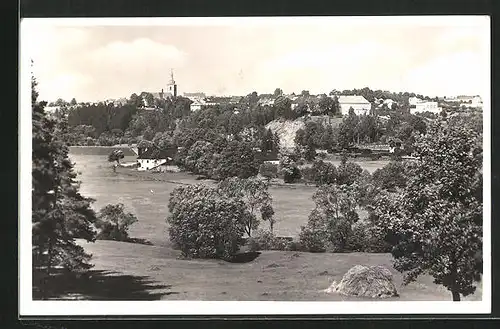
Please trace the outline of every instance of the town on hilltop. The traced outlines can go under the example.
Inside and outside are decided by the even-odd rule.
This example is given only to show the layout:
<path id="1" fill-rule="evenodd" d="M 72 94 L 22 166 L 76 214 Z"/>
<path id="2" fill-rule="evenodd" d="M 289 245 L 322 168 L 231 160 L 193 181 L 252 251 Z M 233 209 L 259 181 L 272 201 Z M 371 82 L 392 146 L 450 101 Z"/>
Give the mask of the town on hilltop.
<path id="1" fill-rule="evenodd" d="M 272 106 L 279 97 L 284 97 L 290 100 L 292 110 L 305 106 L 304 111 L 310 114 L 317 112 L 316 108 L 322 99 L 329 98 L 338 102 L 342 116 L 347 114 L 352 107 L 357 115 L 365 115 L 374 114 L 379 111 L 393 110 L 397 108 L 407 108 L 411 114 L 428 112 L 438 114 L 444 109 L 448 111 L 468 109 L 482 109 L 482 98 L 478 95 L 466 95 L 431 97 L 420 95 L 410 92 L 393 92 L 378 90 L 373 91 L 366 87 L 362 89 L 345 90 L 341 91 L 334 90 L 326 94 L 311 95 L 307 90 L 299 94 L 284 94 L 279 88 L 272 94 L 258 94 L 254 92 L 248 95 L 258 99 L 257 104 L 263 106 Z M 144 110 L 159 110 L 161 101 L 171 98 L 183 97 L 191 100 L 190 107 L 191 111 L 196 111 L 211 106 L 227 104 L 234 105 L 236 110 L 245 106 L 241 102 L 245 96 L 232 95 L 226 96 L 208 96 L 203 92 L 184 92 L 181 97 L 178 93 L 178 86 L 174 78 L 174 74 L 172 69 L 166 88 L 156 92 L 142 92 L 138 95 L 134 93 L 130 96 L 114 99 L 107 99 L 102 101 L 105 105 L 122 106 L 130 102 L 136 102 L 138 96 L 140 108 Z M 46 110 L 50 112 L 61 106 L 73 106 L 77 105 L 75 98 L 69 102 L 59 99 L 48 104 Z M 96 105 L 101 102 L 85 102 L 77 104 Z"/>

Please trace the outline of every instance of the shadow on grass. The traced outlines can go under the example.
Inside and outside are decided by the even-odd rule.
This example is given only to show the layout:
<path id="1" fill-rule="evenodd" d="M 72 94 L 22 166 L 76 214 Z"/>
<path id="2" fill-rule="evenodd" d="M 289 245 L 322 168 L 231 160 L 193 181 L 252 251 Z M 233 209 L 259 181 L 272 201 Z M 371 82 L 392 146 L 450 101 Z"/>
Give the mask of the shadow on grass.
<path id="1" fill-rule="evenodd" d="M 170 289 L 172 285 L 159 285 L 155 284 L 145 276 L 122 275 L 115 272 L 92 270 L 81 274 L 77 273 L 72 273 L 62 270 L 54 270 L 54 274 L 47 278 L 45 272 L 34 270 L 33 275 L 33 300 L 52 299 L 61 299 L 106 300 L 158 300 L 165 295 L 178 294 L 178 292 L 165 291 L 154 293 L 153 290 L 164 289 Z"/>
<path id="2" fill-rule="evenodd" d="M 148 245 L 152 245 L 154 244 L 145 239 L 137 238 L 128 238 L 125 242 L 141 244 Z"/>
<path id="3" fill-rule="evenodd" d="M 227 259 L 228 262 L 233 263 L 247 263 L 252 261 L 256 259 L 261 253 L 261 252 L 254 251 L 250 251 L 248 252 L 244 252 L 233 255 L 231 258 Z"/>
<path id="4" fill-rule="evenodd" d="M 107 237 L 99 236 L 98 235 L 97 240 L 106 241 L 112 241 L 123 242 L 139 244 L 148 245 L 152 245 L 154 244 L 145 239 L 138 238 L 134 238 L 116 239 L 109 238 Z"/>

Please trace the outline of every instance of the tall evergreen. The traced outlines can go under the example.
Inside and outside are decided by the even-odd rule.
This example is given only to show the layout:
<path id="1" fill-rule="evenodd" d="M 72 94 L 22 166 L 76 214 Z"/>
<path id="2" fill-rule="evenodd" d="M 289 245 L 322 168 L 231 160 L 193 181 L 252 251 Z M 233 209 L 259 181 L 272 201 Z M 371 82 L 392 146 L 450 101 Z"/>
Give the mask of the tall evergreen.
<path id="1" fill-rule="evenodd" d="M 68 156 L 69 148 L 60 138 L 60 130 L 64 129 L 65 123 L 50 117 L 44 112 L 45 102 L 37 102 L 36 80 L 32 77 L 32 213 L 32 245 L 33 269 L 44 270 L 49 276 L 53 271 L 54 267 L 62 267 L 69 270 L 82 269 L 87 269 L 93 266 L 89 262 L 91 256 L 85 253 L 84 249 L 76 243 L 75 239 L 80 238 L 89 241 L 95 241 L 95 231 L 93 226 L 96 216 L 90 205 L 93 200 L 82 196 L 79 191 L 79 184 L 76 180 L 76 174 L 73 169 L 73 165 Z"/>

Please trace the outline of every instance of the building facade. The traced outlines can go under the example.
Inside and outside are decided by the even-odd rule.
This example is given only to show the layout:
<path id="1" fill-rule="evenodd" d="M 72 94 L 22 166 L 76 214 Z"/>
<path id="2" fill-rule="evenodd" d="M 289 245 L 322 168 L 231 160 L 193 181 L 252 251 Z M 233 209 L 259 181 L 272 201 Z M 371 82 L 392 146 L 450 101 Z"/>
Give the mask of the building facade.
<path id="1" fill-rule="evenodd" d="M 203 101 L 203 99 L 194 99 L 190 105 L 190 109 L 192 112 L 195 111 L 201 110 L 203 107 L 207 105 L 206 102 Z"/>
<path id="2" fill-rule="evenodd" d="M 362 96 L 356 95 L 351 96 L 339 96 L 338 99 L 342 115 L 348 115 L 350 108 L 353 108 L 355 115 L 369 115 L 371 108 L 371 103 Z"/>
<path id="3" fill-rule="evenodd" d="M 437 102 L 429 101 L 424 101 L 422 102 L 416 103 L 416 104 L 410 107 L 410 112 L 411 114 L 428 112 L 438 114 L 442 111 L 441 107 L 439 107 Z"/>
<path id="4" fill-rule="evenodd" d="M 177 151 L 177 147 L 164 150 L 160 150 L 155 147 L 151 147 L 147 148 L 138 148 L 137 167 L 137 171 L 146 171 L 156 169 L 160 166 L 168 165 L 168 164 L 172 163 L 174 157 Z"/>

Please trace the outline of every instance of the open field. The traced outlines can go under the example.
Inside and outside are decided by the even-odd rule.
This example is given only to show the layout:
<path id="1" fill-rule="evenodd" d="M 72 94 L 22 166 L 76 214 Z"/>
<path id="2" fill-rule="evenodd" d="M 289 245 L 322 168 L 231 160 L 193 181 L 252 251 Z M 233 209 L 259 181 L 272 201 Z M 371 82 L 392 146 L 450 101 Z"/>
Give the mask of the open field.
<path id="1" fill-rule="evenodd" d="M 276 251 L 265 251 L 252 261 L 245 263 L 231 263 L 219 260 L 177 260 L 179 252 L 171 249 L 167 231 L 168 200 L 170 192 L 180 184 L 139 178 L 136 176 L 113 172 L 105 154 L 96 155 L 84 154 L 71 154 L 82 182 L 81 193 L 95 199 L 94 208 L 98 209 L 107 204 L 121 202 L 138 217 L 139 221 L 130 227 L 130 237 L 149 240 L 153 245 L 146 245 L 109 241 L 98 241 L 94 243 L 81 242 L 89 253 L 93 254 L 94 267 L 91 278 L 80 278 L 68 281 L 54 283 L 52 294 L 56 298 L 66 297 L 70 298 L 146 300 L 159 299 L 208 300 L 292 300 L 315 301 L 360 300 L 322 292 L 334 281 L 338 281 L 354 265 L 380 265 L 388 267 L 393 272 L 400 297 L 388 300 L 451 300 L 451 294 L 442 287 L 432 283 L 432 278 L 425 276 L 407 286 L 401 286 L 402 276 L 392 268 L 390 255 L 361 253 L 339 254 L 323 253 L 319 254 Z M 278 235 L 297 237 L 314 204 L 311 198 L 316 188 L 312 186 L 274 186 L 270 187 L 277 219 L 275 230 Z M 192 176 L 185 173 L 167 173 L 169 180 L 185 184 L 200 183 Z M 476 300 L 481 298 L 481 289 L 476 294 L 465 299 Z M 123 162 L 134 161 L 135 156 L 126 156 Z M 119 287 L 132 287 L 125 292 Z M 267 227 L 267 223 L 261 223 L 262 227 Z M 369 163 L 375 168 L 376 163 Z"/>
<path id="2" fill-rule="evenodd" d="M 170 173 L 150 174 L 157 177 L 162 176 L 162 180 L 168 180 L 168 182 L 149 179 L 139 178 L 148 174 L 130 175 L 118 172 L 114 173 L 109 162 L 107 162 L 107 155 L 69 154 L 76 164 L 75 169 L 82 174 L 78 178 L 82 181 L 81 190 L 82 194 L 93 198 L 97 201 L 92 206 L 97 210 L 109 203 L 123 203 L 128 210 L 132 212 L 138 217 L 139 221 L 130 228 L 130 236 L 148 240 L 156 245 L 168 245 L 167 225 L 165 221 L 168 214 L 168 199 L 171 192 L 174 188 L 181 185 L 173 182 L 184 184 L 202 183 L 192 175 L 185 173 Z M 271 186 L 270 191 L 273 197 L 273 205 L 277 222 L 275 226 L 275 233 L 279 235 L 296 237 L 300 231 L 300 227 L 306 223 L 309 214 L 314 207 L 312 196 L 317 187 L 298 185 L 283 186 Z M 377 162 L 367 162 L 367 170 L 376 170 Z M 130 162 L 135 160 L 135 156 L 126 156 L 122 162 Z M 267 223 L 262 223 L 262 228 L 266 227 Z M 384 164 L 378 164 L 379 167 Z"/>
<path id="3" fill-rule="evenodd" d="M 156 245 L 168 245 L 168 237 L 166 219 L 168 212 L 168 201 L 171 191 L 180 184 L 143 179 L 120 173 L 113 173 L 111 166 L 104 156 L 72 155 L 72 160 L 76 162 L 76 169 L 82 174 L 78 177 L 82 181 L 81 190 L 82 194 L 96 199 L 93 207 L 97 210 L 109 203 L 123 203 L 127 209 L 135 214 L 139 221 L 129 228 L 131 237 L 146 239 Z M 307 217 L 314 206 L 311 198 L 315 188 L 302 186 L 303 187 L 270 187 L 273 198 L 273 204 L 276 214 L 277 222 L 275 226 L 275 232 L 280 235 L 296 236 L 300 230 L 300 226 L 307 222 Z M 184 173 L 167 173 L 158 175 L 167 175 L 170 180 L 186 184 L 201 183 L 191 175 Z M 125 157 L 124 162 L 131 161 L 135 157 Z M 262 223 L 262 227 L 268 224 Z"/>
<path id="4" fill-rule="evenodd" d="M 434 284 L 429 276 L 420 277 L 418 281 L 407 286 L 401 286 L 402 276 L 392 268 L 390 255 L 361 253 L 339 254 L 324 253 L 320 254 L 274 251 L 265 251 L 252 261 L 245 263 L 231 263 L 220 260 L 177 260 L 178 252 L 167 247 L 152 246 L 110 241 L 98 241 L 94 243 L 88 243 L 81 241 L 81 245 L 94 255 L 95 271 L 92 277 L 76 279 L 72 282 L 60 282 L 52 288 L 52 297 L 59 297 L 112 300 L 274 300 L 320 301 L 369 300 L 355 297 L 347 297 L 336 294 L 326 294 L 322 290 L 327 288 L 333 280 L 339 281 L 345 273 L 355 264 L 387 266 L 394 275 L 394 281 L 400 296 L 385 300 L 389 301 L 451 300 L 451 294 L 444 288 Z M 482 294 L 479 287 L 475 295 L 469 296 L 464 300 L 479 300 Z M 116 288 L 119 282 L 125 282 L 134 289 L 125 290 Z"/>

